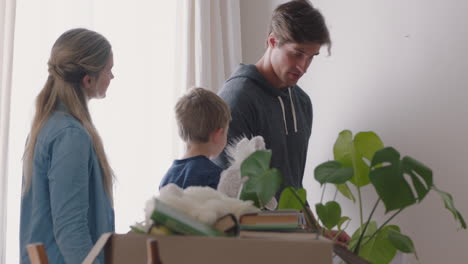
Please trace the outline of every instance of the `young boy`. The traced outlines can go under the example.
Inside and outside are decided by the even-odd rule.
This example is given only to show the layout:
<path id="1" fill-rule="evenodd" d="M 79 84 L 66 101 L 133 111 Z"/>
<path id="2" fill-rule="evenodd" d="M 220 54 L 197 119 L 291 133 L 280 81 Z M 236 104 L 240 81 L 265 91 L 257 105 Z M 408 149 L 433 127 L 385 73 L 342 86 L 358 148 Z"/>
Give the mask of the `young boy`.
<path id="1" fill-rule="evenodd" d="M 193 88 L 184 96 L 180 98 L 175 107 L 176 117 L 179 130 L 179 135 L 186 144 L 186 150 L 182 159 L 174 161 L 171 167 L 162 180 L 159 189 L 171 182 L 183 188 L 191 186 L 207 186 L 216 189 L 219 181 L 222 169 L 215 164 L 210 159 L 216 158 L 223 150 L 227 142 L 227 135 L 228 127 L 231 117 L 228 105 L 219 97 L 214 93 L 208 90 L 201 88 Z"/>

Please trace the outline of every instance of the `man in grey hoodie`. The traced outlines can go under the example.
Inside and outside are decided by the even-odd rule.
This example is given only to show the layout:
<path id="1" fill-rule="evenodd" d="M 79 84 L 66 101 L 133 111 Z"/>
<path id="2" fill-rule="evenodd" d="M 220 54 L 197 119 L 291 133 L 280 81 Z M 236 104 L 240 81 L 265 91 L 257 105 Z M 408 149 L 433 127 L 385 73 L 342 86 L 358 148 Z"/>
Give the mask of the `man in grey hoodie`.
<path id="1" fill-rule="evenodd" d="M 231 142 L 242 137 L 252 137 L 260 135 L 264 138 L 267 149 L 272 149 L 272 157 L 271 166 L 280 170 L 283 176 L 283 184 L 281 190 L 289 185 L 298 188 L 302 187 L 302 183 L 305 167 L 309 140 L 311 133 L 313 114 L 311 101 L 309 97 L 297 84 L 298 80 L 305 74 L 314 57 L 318 55 L 322 45 L 326 45 L 330 50 L 331 42 L 329 33 L 322 14 L 307 1 L 303 0 L 294 0 L 281 5 L 274 10 L 270 24 L 267 40 L 267 48 L 262 58 L 254 65 L 240 65 L 236 72 L 227 80 L 219 95 L 227 102 L 230 107 L 232 118 L 229 129 L 228 138 Z M 229 165 L 226 157 L 223 153 L 215 162 L 221 167 L 225 168 Z M 344 242 L 350 238 L 346 235 L 340 239 Z"/>
<path id="2" fill-rule="evenodd" d="M 283 176 L 283 187 L 290 186 L 301 188 L 306 161 L 309 140 L 311 133 L 313 115 L 311 102 L 309 97 L 297 84 L 298 80 L 305 74 L 314 57 L 318 55 L 322 44 L 330 47 L 331 43 L 328 30 L 323 17 L 319 11 L 306 1 L 299 1 L 295 0 L 281 5 L 275 9 L 271 20 L 267 41 L 267 48 L 262 58 L 254 65 L 240 65 L 237 70 L 225 83 L 219 95 L 229 104 L 232 116 L 227 139 L 231 141 L 243 137 L 251 137 L 260 135 L 264 138 L 267 149 L 272 149 L 272 157 L 271 166 L 279 169 Z M 228 164 L 225 156 L 221 155 L 217 162 L 221 167 L 226 168 Z"/>

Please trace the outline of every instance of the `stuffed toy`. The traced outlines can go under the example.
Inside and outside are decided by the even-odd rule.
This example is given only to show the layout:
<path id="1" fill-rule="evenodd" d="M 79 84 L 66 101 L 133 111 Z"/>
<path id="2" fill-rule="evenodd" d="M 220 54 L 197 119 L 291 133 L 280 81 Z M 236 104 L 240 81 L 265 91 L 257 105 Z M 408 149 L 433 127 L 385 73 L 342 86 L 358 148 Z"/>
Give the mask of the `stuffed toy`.
<path id="1" fill-rule="evenodd" d="M 238 198 L 244 182 L 248 180 L 248 176 L 242 176 L 240 170 L 242 162 L 254 152 L 260 150 L 266 150 L 264 139 L 260 136 L 256 136 L 249 140 L 248 138 L 243 138 L 234 142 L 226 147 L 226 155 L 229 163 L 229 167 L 221 173 L 220 180 L 217 189 L 229 197 Z M 278 203 L 274 196 L 265 206 L 266 209 L 272 210 L 276 209 Z"/>
<path id="2" fill-rule="evenodd" d="M 219 218 L 227 214 L 233 214 L 237 219 L 244 214 L 257 212 L 260 210 L 254 206 L 252 201 L 244 201 L 226 196 L 226 195 L 210 187 L 193 186 L 183 189 L 176 185 L 171 183 L 160 189 L 160 194 L 157 198 L 165 203 L 170 205 L 175 208 L 206 224 L 211 225 Z M 145 209 L 145 221 L 142 223 L 137 223 L 135 226 L 139 229 L 145 232 L 149 229 L 153 222 L 150 218 L 155 208 L 154 198 L 147 201 Z"/>

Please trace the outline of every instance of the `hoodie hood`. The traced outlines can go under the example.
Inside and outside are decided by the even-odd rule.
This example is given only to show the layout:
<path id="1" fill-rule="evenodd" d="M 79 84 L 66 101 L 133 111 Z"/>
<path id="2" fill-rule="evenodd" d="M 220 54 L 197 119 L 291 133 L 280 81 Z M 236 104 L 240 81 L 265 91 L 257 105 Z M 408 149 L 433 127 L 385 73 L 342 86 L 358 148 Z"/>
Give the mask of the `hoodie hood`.
<path id="1" fill-rule="evenodd" d="M 244 77 L 250 79 L 256 83 L 257 83 L 257 85 L 263 89 L 268 93 L 276 97 L 284 95 L 285 93 L 283 92 L 284 88 L 279 88 L 274 86 L 267 81 L 264 77 L 258 70 L 256 66 L 252 64 L 247 65 L 243 64 L 240 64 L 236 71 L 234 73 L 226 82 L 228 82 L 232 80 L 232 79 Z"/>

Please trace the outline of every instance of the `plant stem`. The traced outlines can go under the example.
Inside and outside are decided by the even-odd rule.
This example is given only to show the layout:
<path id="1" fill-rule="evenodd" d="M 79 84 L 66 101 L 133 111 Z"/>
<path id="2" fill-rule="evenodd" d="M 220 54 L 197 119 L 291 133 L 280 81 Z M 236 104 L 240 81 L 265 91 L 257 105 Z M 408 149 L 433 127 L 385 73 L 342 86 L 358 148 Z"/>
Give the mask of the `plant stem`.
<path id="1" fill-rule="evenodd" d="M 381 225 L 374 234 L 371 235 L 369 239 L 364 242 L 363 245 L 367 244 L 376 234 L 380 232 L 382 228 L 386 226 L 391 220 L 403 210 L 403 208 L 401 208 Z"/>
<path id="2" fill-rule="evenodd" d="M 360 212 L 360 226 L 364 225 L 363 224 L 363 216 L 362 201 L 360 187 L 356 185 L 358 193 L 359 206 Z"/>
<path id="3" fill-rule="evenodd" d="M 323 199 L 325 191 L 327 184 L 325 183 L 323 188 L 321 198 L 320 203 L 323 204 Z"/>
<path id="4" fill-rule="evenodd" d="M 316 221 L 312 214 L 309 210 L 307 210 L 305 203 L 302 202 L 302 201 L 295 191 L 291 190 L 291 191 L 295 197 L 299 202 L 301 205 L 303 209 L 303 211 L 308 219 L 309 223 L 310 223 L 316 226 L 317 230 L 318 230 L 318 234 L 321 235 L 322 231 L 319 225 L 318 221 Z M 306 200 L 307 202 L 307 199 Z"/>
<path id="5" fill-rule="evenodd" d="M 376 202 L 371 212 L 364 228 L 361 232 L 361 233 L 355 248 L 354 251 L 355 254 L 359 254 L 359 251 L 361 243 L 363 239 L 365 233 L 372 217 L 380 201 L 380 197 Z"/>
<path id="6" fill-rule="evenodd" d="M 259 193 L 256 193 L 257 199 L 259 202 L 259 208 L 264 209 L 263 201 L 261 200 L 258 194 Z"/>
<path id="7" fill-rule="evenodd" d="M 334 196 L 333 201 L 336 201 L 336 198 L 338 193 L 338 189 L 335 185 L 336 188 Z"/>

